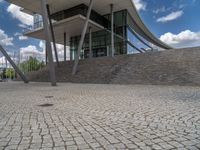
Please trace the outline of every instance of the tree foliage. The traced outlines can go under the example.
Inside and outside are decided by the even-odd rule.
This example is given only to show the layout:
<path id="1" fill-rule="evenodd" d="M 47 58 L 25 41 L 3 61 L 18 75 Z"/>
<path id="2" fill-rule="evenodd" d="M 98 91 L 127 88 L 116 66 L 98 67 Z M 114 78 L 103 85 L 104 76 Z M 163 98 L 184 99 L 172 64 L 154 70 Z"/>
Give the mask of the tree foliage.
<path id="1" fill-rule="evenodd" d="M 37 58 L 30 57 L 29 60 L 23 62 L 19 64 L 20 69 L 25 73 L 33 71 L 37 71 L 45 66 L 45 63 L 42 61 L 41 63 L 38 59 L 37 61 Z"/>
<path id="2" fill-rule="evenodd" d="M 37 71 L 45 66 L 45 63 L 42 61 L 41 63 L 38 59 L 37 61 L 37 58 L 30 57 L 28 60 L 18 64 L 18 66 L 24 74 L 25 73 L 31 72 L 33 71 Z M 6 70 L 6 68 L 0 71 L 0 78 L 4 78 L 3 79 L 7 78 L 14 79 L 16 75 L 15 70 L 12 68 L 7 68 Z"/>
<path id="3" fill-rule="evenodd" d="M 0 71 L 0 79 L 11 78 L 9 79 L 14 79 L 15 75 L 15 70 L 11 68 L 7 68 L 6 70 L 6 68 Z"/>
<path id="4" fill-rule="evenodd" d="M 7 68 L 4 73 L 6 74 L 4 75 L 8 78 L 12 78 L 13 79 L 15 75 L 15 73 L 14 69 L 10 68 Z"/>

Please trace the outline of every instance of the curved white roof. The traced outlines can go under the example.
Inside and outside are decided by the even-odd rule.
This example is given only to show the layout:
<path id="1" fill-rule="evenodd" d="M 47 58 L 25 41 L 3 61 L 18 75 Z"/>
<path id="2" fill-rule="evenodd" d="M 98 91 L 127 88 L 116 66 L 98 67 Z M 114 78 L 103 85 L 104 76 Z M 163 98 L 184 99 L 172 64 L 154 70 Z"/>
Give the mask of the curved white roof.
<path id="1" fill-rule="evenodd" d="M 134 27 L 137 33 L 143 37 L 148 41 L 162 48 L 167 49 L 171 49 L 171 47 L 161 41 L 152 34 L 144 24 L 140 17 L 132 0 L 93 0 L 95 1 L 94 3 L 93 10 L 94 10 L 100 14 L 103 15 L 110 13 L 110 4 L 114 4 L 114 11 L 117 11 L 127 9 L 130 14 L 131 15 L 133 20 L 135 23 L 135 27 Z M 67 9 L 83 3 L 83 4 L 88 5 L 89 1 L 90 0 L 47 0 L 49 5 L 50 5 L 51 13 L 53 13 L 57 12 L 61 10 Z M 28 10 L 32 11 L 36 13 L 40 13 L 40 0 L 7 0 L 8 2 L 13 3 L 22 7 Z"/>

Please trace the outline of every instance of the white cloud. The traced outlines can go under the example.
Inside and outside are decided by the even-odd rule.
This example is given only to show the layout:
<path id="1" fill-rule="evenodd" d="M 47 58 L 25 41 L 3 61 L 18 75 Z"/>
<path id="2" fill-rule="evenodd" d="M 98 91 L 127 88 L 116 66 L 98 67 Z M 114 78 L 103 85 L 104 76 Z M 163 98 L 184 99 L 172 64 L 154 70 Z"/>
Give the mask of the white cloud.
<path id="1" fill-rule="evenodd" d="M 56 45 L 57 49 L 57 50 L 59 61 L 64 61 L 64 46 L 60 44 L 58 44 Z M 70 58 L 70 51 L 69 47 L 67 47 L 66 52 L 66 57 L 68 61 Z M 54 53 L 54 55 L 55 55 L 55 54 Z"/>
<path id="2" fill-rule="evenodd" d="M 1 57 L 0 58 L 0 64 L 5 64 L 6 62 L 6 60 L 4 56 L 3 56 Z"/>
<path id="3" fill-rule="evenodd" d="M 165 12 L 166 10 L 165 6 L 163 6 L 155 10 L 153 10 L 153 13 L 157 14 L 161 12 Z"/>
<path id="4" fill-rule="evenodd" d="M 64 46 L 60 44 L 56 44 L 57 51 L 58 55 L 59 61 L 64 61 Z M 45 48 L 46 50 L 45 42 L 44 41 L 40 41 L 39 46 L 43 51 L 44 56 L 46 52 Z M 66 58 L 67 56 L 67 60 L 71 59 L 70 58 L 70 51 L 68 46 L 66 52 L 67 50 Z M 53 45 L 52 46 L 54 60 L 55 62 L 55 55 Z"/>
<path id="5" fill-rule="evenodd" d="M 1 58 L 0 56 L 0 67 L 5 67 L 6 65 L 6 59 L 3 55 Z M 8 64 L 8 63 L 7 62 L 7 64 Z"/>
<path id="6" fill-rule="evenodd" d="M 39 49 L 42 50 L 42 54 L 44 55 L 44 59 L 46 55 L 46 45 L 44 41 L 42 39 L 39 43 Z"/>
<path id="7" fill-rule="evenodd" d="M 16 32 L 14 35 L 16 38 L 17 36 L 20 41 L 25 40 L 29 39 L 28 38 L 27 36 L 22 35 L 22 33 Z"/>
<path id="8" fill-rule="evenodd" d="M 29 45 L 29 46 L 21 48 L 20 49 L 20 60 L 23 61 L 27 60 L 29 57 L 35 57 L 41 61 L 44 60 L 44 56 L 43 52 L 39 51 L 37 47 L 33 45 Z"/>
<path id="9" fill-rule="evenodd" d="M 0 56 L 0 67 L 5 68 L 7 64 L 8 69 L 9 68 L 12 67 L 10 63 L 9 63 L 5 57 L 6 56 Z M 18 58 L 13 56 L 15 55 L 9 52 L 7 52 L 11 59 L 15 62 L 19 61 L 18 60 Z"/>
<path id="10" fill-rule="evenodd" d="M 9 36 L 5 33 L 6 32 L 0 29 L 0 44 L 7 46 L 12 46 L 13 44 L 13 38 L 11 37 L 7 37 Z"/>
<path id="11" fill-rule="evenodd" d="M 19 36 L 19 40 L 23 41 L 21 40 L 27 40 L 29 38 L 26 36 L 21 35 Z"/>
<path id="12" fill-rule="evenodd" d="M 180 34 L 176 34 L 170 33 L 171 32 L 166 33 L 160 37 L 160 40 L 174 47 L 180 48 L 181 47 L 191 47 L 200 46 L 200 32 L 193 32 L 189 30 L 186 30 L 179 33 Z"/>
<path id="13" fill-rule="evenodd" d="M 132 0 L 134 3 L 136 7 L 136 8 L 138 11 L 142 10 L 146 10 L 146 6 L 147 4 L 142 0 Z"/>
<path id="14" fill-rule="evenodd" d="M 18 19 L 23 25 L 27 25 L 29 26 L 33 24 L 33 16 L 27 14 L 20 11 L 21 8 L 20 7 L 13 4 L 10 4 L 7 9 L 8 12 L 11 13 L 12 17 Z"/>
<path id="15" fill-rule="evenodd" d="M 33 45 L 30 45 L 26 47 L 20 49 L 20 58 L 21 56 L 20 60 L 23 61 L 27 60 L 30 57 L 35 57 L 41 61 L 43 60 L 44 62 L 45 58 L 46 49 L 45 46 L 46 48 L 44 41 L 40 41 L 38 46 L 40 47 L 38 47 Z M 57 50 L 59 61 L 63 61 L 64 59 L 64 46 L 59 44 L 56 45 L 57 49 Z M 67 60 L 69 60 L 70 56 L 70 51 L 68 46 L 67 48 Z M 54 61 L 56 61 L 55 58 L 54 50 L 53 48 L 53 44 L 52 46 Z M 41 50 L 43 51 L 39 51 L 39 49 Z"/>
<path id="16" fill-rule="evenodd" d="M 45 42 L 44 41 L 40 41 L 39 43 L 39 47 L 43 49 L 44 52 L 45 49 Z"/>
<path id="17" fill-rule="evenodd" d="M 182 16 L 184 12 L 182 11 L 175 11 L 177 12 L 173 12 L 171 13 L 166 16 L 161 17 L 157 19 L 157 22 L 164 22 L 162 23 L 174 20 Z"/>
<path id="18" fill-rule="evenodd" d="M 41 52 L 37 50 L 37 47 L 33 45 L 30 45 L 26 47 L 20 49 L 20 53 L 29 53 L 33 54 L 33 53 L 37 54 L 41 54 Z"/>
<path id="19" fill-rule="evenodd" d="M 18 32 L 17 32 L 13 35 L 16 36 L 20 36 L 22 34 Z"/>

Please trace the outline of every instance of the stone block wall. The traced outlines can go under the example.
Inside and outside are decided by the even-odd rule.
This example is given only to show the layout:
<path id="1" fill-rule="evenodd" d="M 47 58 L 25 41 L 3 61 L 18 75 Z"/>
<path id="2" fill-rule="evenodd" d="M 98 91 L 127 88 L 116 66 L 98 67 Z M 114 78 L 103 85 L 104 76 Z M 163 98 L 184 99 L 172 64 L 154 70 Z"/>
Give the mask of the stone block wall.
<path id="1" fill-rule="evenodd" d="M 56 71 L 57 81 L 60 82 L 86 83 L 113 84 L 150 84 L 173 85 L 200 85 L 200 48 L 190 48 L 170 50 L 159 52 L 141 54 L 131 55 L 127 55 L 117 56 L 113 58 L 110 57 L 96 58 L 89 60 L 81 60 L 79 64 L 77 75 L 73 76 L 71 75 L 73 64 L 73 62 L 68 62 L 62 63 L 60 68 L 56 67 Z M 48 69 L 45 68 L 37 72 L 33 72 L 28 75 L 28 78 L 32 81 L 36 81 L 45 82 L 49 81 Z"/>

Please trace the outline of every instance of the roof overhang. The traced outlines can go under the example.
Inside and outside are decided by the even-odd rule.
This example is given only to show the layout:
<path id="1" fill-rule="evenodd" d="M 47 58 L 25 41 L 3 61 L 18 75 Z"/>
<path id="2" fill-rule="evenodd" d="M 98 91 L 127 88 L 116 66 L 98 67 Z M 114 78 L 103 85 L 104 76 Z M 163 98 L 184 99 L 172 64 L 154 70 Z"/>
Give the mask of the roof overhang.
<path id="1" fill-rule="evenodd" d="M 33 12 L 24 8 L 21 8 L 20 11 L 28 14 L 33 16 L 35 14 Z"/>
<path id="2" fill-rule="evenodd" d="M 64 32 L 66 32 L 66 40 L 68 41 L 67 43 L 68 45 L 66 46 L 69 46 L 70 37 L 75 36 L 81 35 L 82 29 L 83 29 L 83 25 L 86 19 L 87 18 L 81 15 L 77 15 L 57 22 L 55 22 L 53 23 L 54 31 L 56 42 L 56 43 L 60 44 L 64 44 Z M 44 28 L 42 27 L 40 28 L 38 28 L 38 29 L 26 32 L 25 35 L 31 37 L 43 40 L 45 39 L 44 35 Z M 104 27 L 96 23 L 91 20 L 89 20 L 89 26 L 92 27 L 92 31 L 95 32 L 93 31 L 103 30 L 104 28 Z"/>
<path id="3" fill-rule="evenodd" d="M 148 29 L 144 24 L 139 15 L 133 2 L 133 0 L 94 0 L 94 4 L 93 9 L 94 10 L 100 14 L 103 15 L 110 13 L 110 4 L 113 4 L 114 6 L 114 11 L 118 11 L 126 9 L 130 14 L 136 24 L 139 28 L 139 34 L 144 37 L 149 41 L 156 45 L 157 45 L 165 49 L 171 49 L 171 47 L 167 45 L 154 36 Z M 66 9 L 71 8 L 80 4 L 84 4 L 88 6 L 89 0 L 47 0 L 47 1 L 50 6 L 51 12 L 52 14 L 59 11 Z M 41 0 L 6 0 L 9 2 L 15 4 L 33 12 L 41 14 L 41 8 L 40 6 Z"/>
<path id="4" fill-rule="evenodd" d="M 94 0 L 94 4 L 93 9 L 97 12 L 102 15 L 110 13 L 110 4 L 113 4 L 114 6 L 114 11 L 118 11 L 124 9 L 132 9 L 132 4 L 131 6 L 132 0 Z M 59 11 L 71 8 L 78 5 L 83 4 L 87 5 L 88 7 L 89 1 L 90 0 L 47 0 L 48 5 L 49 3 L 50 9 L 52 14 Z M 41 0 L 6 0 L 9 2 L 17 5 L 33 12 L 41 14 L 41 8 L 40 3 L 41 5 Z"/>

